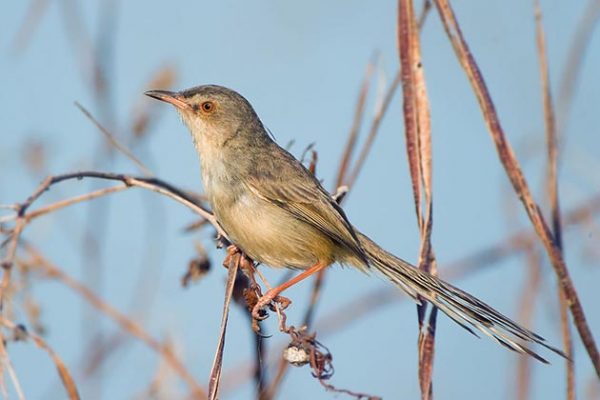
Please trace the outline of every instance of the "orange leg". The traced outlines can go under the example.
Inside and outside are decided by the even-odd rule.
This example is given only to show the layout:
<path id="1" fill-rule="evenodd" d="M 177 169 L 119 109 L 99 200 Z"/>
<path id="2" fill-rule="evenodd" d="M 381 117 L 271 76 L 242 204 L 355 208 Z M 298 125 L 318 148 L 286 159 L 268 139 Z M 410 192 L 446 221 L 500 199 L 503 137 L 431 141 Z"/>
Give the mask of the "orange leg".
<path id="1" fill-rule="evenodd" d="M 260 310 L 262 309 L 278 297 L 281 292 L 312 275 L 318 272 L 329 265 L 320 261 L 319 261 L 308 269 L 286 282 L 276 287 L 269 290 L 262 296 L 258 300 L 252 311 L 253 318 L 259 320 L 264 319 L 260 314 Z"/>

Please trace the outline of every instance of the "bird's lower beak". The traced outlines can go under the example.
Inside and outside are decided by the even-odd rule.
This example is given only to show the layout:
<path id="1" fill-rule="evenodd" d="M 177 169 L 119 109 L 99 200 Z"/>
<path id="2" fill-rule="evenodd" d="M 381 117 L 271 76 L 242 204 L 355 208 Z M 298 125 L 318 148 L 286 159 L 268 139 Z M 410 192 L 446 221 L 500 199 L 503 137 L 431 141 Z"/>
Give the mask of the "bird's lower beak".
<path id="1" fill-rule="evenodd" d="M 144 92 L 144 94 L 150 97 L 166 102 L 173 104 L 176 107 L 180 109 L 191 109 L 191 107 L 184 99 L 182 95 L 176 92 L 172 92 L 163 90 L 152 90 Z"/>

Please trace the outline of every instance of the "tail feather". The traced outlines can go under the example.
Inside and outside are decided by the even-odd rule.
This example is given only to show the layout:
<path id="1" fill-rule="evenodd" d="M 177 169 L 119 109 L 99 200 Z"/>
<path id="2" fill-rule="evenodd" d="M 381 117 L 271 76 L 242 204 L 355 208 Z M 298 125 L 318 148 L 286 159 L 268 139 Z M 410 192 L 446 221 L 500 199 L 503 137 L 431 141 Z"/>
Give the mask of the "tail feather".
<path id="1" fill-rule="evenodd" d="M 479 337 L 472 327 L 500 344 L 516 352 L 529 355 L 544 363 L 549 362 L 529 348 L 517 341 L 536 343 L 566 358 L 565 354 L 560 350 L 546 343 L 544 338 L 521 326 L 475 297 L 448 283 L 423 271 L 416 268 L 407 262 L 385 251 L 367 237 L 357 231 L 358 236 L 364 251 L 369 259 L 369 265 L 390 280 L 417 302 L 420 296 L 438 308 L 459 325 L 474 335 Z"/>

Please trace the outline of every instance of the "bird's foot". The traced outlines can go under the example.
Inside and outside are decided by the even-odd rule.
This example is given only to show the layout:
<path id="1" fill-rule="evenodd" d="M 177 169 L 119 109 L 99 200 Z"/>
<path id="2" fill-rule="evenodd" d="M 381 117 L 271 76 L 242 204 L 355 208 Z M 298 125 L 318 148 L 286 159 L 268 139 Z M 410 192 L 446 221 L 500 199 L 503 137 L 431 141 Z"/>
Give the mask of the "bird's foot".
<path id="1" fill-rule="evenodd" d="M 259 298 L 253 308 L 252 312 L 252 316 L 255 320 L 260 321 L 266 319 L 268 315 L 264 312 L 264 308 L 271 305 L 272 302 L 276 303 L 281 311 L 286 309 L 291 303 L 291 299 L 281 296 L 279 296 L 277 290 L 271 289 Z"/>
<path id="2" fill-rule="evenodd" d="M 223 266 L 228 269 L 231 262 L 233 257 L 241 253 L 240 249 L 236 246 L 232 244 L 227 247 L 226 251 L 227 255 L 224 259 L 223 262 Z"/>

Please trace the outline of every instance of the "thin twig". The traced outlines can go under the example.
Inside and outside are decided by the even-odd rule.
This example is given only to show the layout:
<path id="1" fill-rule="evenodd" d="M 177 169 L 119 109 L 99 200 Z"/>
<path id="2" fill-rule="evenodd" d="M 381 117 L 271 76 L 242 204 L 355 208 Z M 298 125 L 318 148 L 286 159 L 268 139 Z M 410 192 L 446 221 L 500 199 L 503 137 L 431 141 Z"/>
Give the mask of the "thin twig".
<path id="1" fill-rule="evenodd" d="M 82 202 L 87 201 L 110 194 L 126 190 L 131 187 L 123 183 L 123 185 L 115 186 L 97 190 L 89 193 L 58 201 L 25 214 L 23 217 L 28 223 L 34 219 L 72 205 Z M 7 222 L 17 218 L 17 214 L 8 218 L 0 218 L 0 222 Z"/>
<path id="2" fill-rule="evenodd" d="M 560 288 L 557 284 L 557 290 L 559 298 L 560 318 L 561 333 L 563 340 L 563 348 L 565 353 L 569 359 L 564 361 L 565 365 L 566 387 L 566 396 L 567 400 L 574 400 L 576 396 L 575 375 L 573 357 L 573 345 L 571 329 L 569 322 L 568 307 L 568 303 L 565 297 L 564 291 L 560 290 Z"/>
<path id="3" fill-rule="evenodd" d="M 74 380 L 71 374 L 63 361 L 49 345 L 45 342 L 43 338 L 36 334 L 28 331 L 9 320 L 3 317 L 0 317 L 0 323 L 14 331 L 19 330 L 19 335 L 25 335 L 26 338 L 30 338 L 37 346 L 47 352 L 55 365 L 60 378 L 70 400 L 76 400 L 80 398 L 78 390 Z"/>
<path id="4" fill-rule="evenodd" d="M 114 135 L 107 129 L 84 107 L 78 102 L 74 102 L 75 106 L 101 131 L 108 142 L 115 148 L 123 154 L 137 166 L 145 175 L 150 176 L 154 175 L 129 149 L 118 141 Z"/>
<path id="5" fill-rule="evenodd" d="M 340 161 L 336 179 L 336 188 L 344 184 L 345 177 L 348 171 L 350 165 L 350 161 L 355 148 L 363 117 L 367 97 L 371 84 L 371 79 L 375 66 L 376 56 L 368 63 L 357 100 L 352 125 L 348 134 L 348 138 Z"/>
<path id="6" fill-rule="evenodd" d="M 17 396 L 18 400 L 24 400 L 25 396 L 11 361 L 6 350 L 4 337 L 0 337 L 0 353 L 1 367 L 6 369 L 11 380 Z M 8 398 L 8 396 L 5 392 L 5 398 Z"/>
<path id="7" fill-rule="evenodd" d="M 131 120 L 129 124 L 134 140 L 138 140 L 144 137 L 163 110 L 165 110 L 165 107 L 160 107 L 157 101 L 151 101 L 145 96 L 140 96 L 134 104 L 131 114 Z M 165 65 L 153 74 L 151 78 L 145 86 L 148 89 L 168 89 L 172 87 L 177 79 L 177 73 L 176 68 L 172 65 Z"/>
<path id="8" fill-rule="evenodd" d="M 564 142 L 564 135 L 569 118 L 574 96 L 588 46 L 591 42 L 592 35 L 597 24 L 600 19 L 600 0 L 589 0 L 576 26 L 576 31 L 569 47 L 569 51 L 565 59 L 566 64 L 564 68 L 559 86 L 557 99 L 558 131 L 559 142 Z"/>
<path id="9" fill-rule="evenodd" d="M 27 45 L 33 35 L 35 29 L 39 27 L 41 19 L 45 12 L 46 12 L 49 1 L 47 0 L 31 0 L 25 18 L 18 30 L 13 42 L 12 47 L 15 52 L 20 52 L 27 47 Z"/>
<path id="10" fill-rule="evenodd" d="M 564 257 L 564 250 L 562 237 L 561 218 L 558 188 L 558 137 L 553 102 L 550 85 L 549 70 L 547 56 L 545 35 L 542 20 L 542 11 L 538 0 L 533 0 L 536 26 L 536 41 L 538 53 L 543 102 L 544 120 L 547 148 L 547 171 L 546 188 L 550 204 L 551 214 L 551 223 L 554 240 L 560 252 Z M 575 400 L 575 381 L 573 357 L 572 338 L 567 312 L 568 308 L 567 301 L 561 288 L 557 284 L 560 311 L 561 331 L 563 339 L 563 348 L 568 359 L 565 360 L 566 386 L 567 400 Z"/>
<path id="11" fill-rule="evenodd" d="M 548 226 L 537 204 L 534 199 L 518 162 L 510 145 L 505 136 L 490 95 L 479 69 L 467 45 L 448 0 L 435 0 L 436 5 L 448 36 L 459 60 L 467 75 L 481 107 L 484 118 L 497 150 L 501 162 L 540 239 L 550 259 L 559 283 L 565 294 L 577 330 L 598 376 L 600 377 L 600 356 L 592 333 L 587 323 L 584 311 L 576 290 L 569 274 L 567 266 Z"/>
<path id="12" fill-rule="evenodd" d="M 53 185 L 68 180 L 80 180 L 84 178 L 93 178 L 106 180 L 119 181 L 130 187 L 139 187 L 159 193 L 171 198 L 183 204 L 208 220 L 223 237 L 227 238 L 226 234 L 219 225 L 215 217 L 211 212 L 204 208 L 200 199 L 195 195 L 176 187 L 165 181 L 157 178 L 147 177 L 137 177 L 132 175 L 102 172 L 96 171 L 81 171 L 61 175 L 49 176 L 43 181 L 29 198 L 24 203 L 20 204 L 19 211 L 20 217 L 23 217 L 28 208 L 47 190 Z"/>
<path id="13" fill-rule="evenodd" d="M 419 14 L 418 18 L 418 22 L 417 24 L 420 31 L 422 30 L 432 7 L 432 1 L 430 0 L 424 0 L 423 3 L 421 11 Z"/>
<path id="14" fill-rule="evenodd" d="M 421 235 L 418 268 L 437 276 L 435 256 L 431 244 L 431 238 L 433 219 L 432 213 L 431 140 L 430 114 L 420 50 L 419 33 L 412 0 L 398 0 L 398 20 L 397 24 L 398 48 L 401 69 L 403 100 L 403 110 L 407 156 L 412 185 L 414 202 L 418 225 Z M 423 302 L 417 306 L 419 334 L 418 342 L 419 364 L 418 372 L 422 399 L 429 400 L 433 397 L 432 380 L 435 330 L 437 311 L 432 309 L 427 327 L 423 326 L 427 310 L 427 303 Z M 423 187 L 426 203 L 422 206 L 421 187 Z"/>
<path id="15" fill-rule="evenodd" d="M 208 399 L 213 400 L 217 399 L 219 391 L 222 368 L 222 361 L 228 317 L 229 309 L 235 281 L 241 257 L 241 253 L 236 253 L 230 260 L 228 270 L 228 276 L 226 286 L 220 332 L 215 357 L 211 369 L 208 386 Z"/>
<path id="16" fill-rule="evenodd" d="M 15 226 L 11 233 L 10 239 L 8 243 L 8 249 L 4 258 L 0 263 L 0 267 L 3 271 L 3 276 L 0 285 L 0 312 L 4 312 L 4 307 L 5 297 L 9 288 L 11 280 L 11 276 L 19 240 L 21 234 L 27 223 L 19 211 Z"/>
<path id="17" fill-rule="evenodd" d="M 30 245 L 27 245 L 27 250 L 33 257 L 31 262 L 32 266 L 39 268 L 45 272 L 47 276 L 62 283 L 76 292 L 93 307 L 116 322 L 120 328 L 138 339 L 166 360 L 173 369 L 182 379 L 188 386 L 194 395 L 199 398 L 206 398 L 206 391 L 198 384 L 193 376 L 184 365 L 170 349 L 152 336 L 140 325 L 123 314 L 115 308 L 105 302 L 88 288 L 65 273 L 53 264 L 38 251 Z"/>
<path id="18" fill-rule="evenodd" d="M 519 314 L 518 321 L 525 326 L 532 327 L 536 296 L 538 295 L 541 282 L 540 270 L 541 268 L 541 258 L 539 252 L 535 247 L 534 243 L 530 241 L 526 251 L 527 264 L 529 273 L 528 278 L 523 285 L 521 297 L 517 304 L 519 305 Z M 515 386 L 516 394 L 515 398 L 518 400 L 525 400 L 529 398 L 531 377 L 531 367 L 532 361 L 531 357 L 519 354 L 517 356 L 517 366 L 515 370 L 516 385 Z"/>
<path id="19" fill-rule="evenodd" d="M 382 120 L 400 83 L 400 72 L 398 72 L 388 89 L 380 108 L 376 112 L 371 123 L 371 126 L 366 140 L 362 148 L 357 160 L 352 169 L 346 183 L 349 188 L 353 187 L 367 157 L 371 149 L 373 143 L 377 135 Z"/>
<path id="20" fill-rule="evenodd" d="M 92 171 L 88 171 L 48 177 L 43 181 L 29 198 L 23 203 L 19 205 L 17 218 L 9 244 L 9 248 L 6 256 L 2 263 L 4 267 L 4 272 L 2 284 L 0 287 L 0 299 L 3 298 L 10 283 L 10 274 L 20 236 L 27 222 L 25 218 L 27 209 L 49 188 L 55 184 L 66 180 L 79 179 L 86 177 L 121 181 L 128 186 L 136 186 L 152 190 L 170 197 L 184 204 L 198 213 L 214 224 L 217 230 L 222 231 L 219 227 L 214 216 L 200 205 L 200 201 L 193 196 L 165 182 L 155 178 L 142 178 L 119 174 L 115 174 Z M 177 362 L 172 359 L 171 362 L 177 369 Z M 193 388 L 195 392 L 200 393 L 197 389 L 201 387 Z M 193 378 L 189 374 L 188 379 Z M 99 300 L 98 296 L 94 299 Z M 93 295 L 91 291 L 88 292 Z"/>

